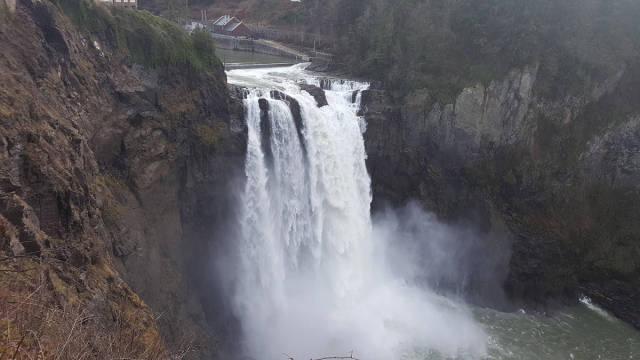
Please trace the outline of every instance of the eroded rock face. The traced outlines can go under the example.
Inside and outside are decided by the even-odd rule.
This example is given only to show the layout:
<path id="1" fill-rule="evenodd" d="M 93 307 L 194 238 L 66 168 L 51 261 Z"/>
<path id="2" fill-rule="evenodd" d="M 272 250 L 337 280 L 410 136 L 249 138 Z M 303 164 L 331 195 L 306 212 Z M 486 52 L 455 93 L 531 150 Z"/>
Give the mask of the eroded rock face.
<path id="1" fill-rule="evenodd" d="M 11 238 L 10 243 L 12 253 L 16 256 L 22 256 L 26 255 L 41 256 L 46 247 L 47 239 L 47 235 L 41 230 L 39 220 L 33 208 L 28 204 L 19 196 L 14 193 L 4 194 L 0 199 L 0 211 L 5 219 L 17 230 L 17 237 Z"/>
<path id="2" fill-rule="evenodd" d="M 588 147 L 583 156 L 584 171 L 591 179 L 610 184 L 615 187 L 621 187 L 640 190 L 640 116 L 636 116 L 621 124 L 608 129 L 602 134 L 595 137 L 589 142 Z"/>
<path id="3" fill-rule="evenodd" d="M 500 224 L 505 223 L 510 241 L 503 243 L 486 242 L 485 257 L 505 246 L 511 249 L 511 260 L 504 272 L 506 289 L 513 300 L 540 304 L 550 300 L 575 301 L 578 293 L 592 294 L 597 301 L 620 317 L 637 325 L 640 307 L 631 305 L 621 296 L 639 285 L 640 264 L 629 256 L 640 252 L 640 228 L 633 214 L 640 213 L 640 170 L 638 160 L 640 102 L 631 95 L 640 93 L 639 64 L 621 66 L 609 72 L 608 76 L 589 79 L 589 88 L 566 93 L 553 99 L 542 95 L 542 88 L 550 85 L 539 78 L 537 64 L 521 69 L 514 69 L 505 78 L 465 88 L 450 105 L 434 102 L 428 92 L 417 90 L 401 100 L 391 98 L 379 86 L 363 93 L 363 112 L 367 121 L 366 144 L 376 209 L 387 203 L 399 205 L 414 198 L 448 222 L 464 224 L 486 234 Z M 477 295 L 478 290 L 471 286 L 468 291 Z"/>
<path id="4" fill-rule="evenodd" d="M 206 318 L 216 314 L 198 291 L 211 278 L 192 276 L 209 272 L 209 249 L 216 240 L 215 228 L 231 214 L 229 183 L 243 166 L 247 132 L 242 124 L 242 105 L 229 96 L 223 71 L 197 73 L 184 68 L 169 67 L 150 69 L 127 63 L 107 44 L 96 45 L 82 34 L 49 2 L 20 1 L 12 21 L 0 23 L 0 203 L 0 251 L 6 256 L 26 256 L 13 259 L 11 265 L 18 267 L 36 257 L 51 283 L 46 287 L 60 303 L 81 303 L 107 317 L 123 314 L 122 321 L 148 342 L 160 342 L 159 329 L 168 346 L 184 340 L 199 343 L 204 357 L 211 355 L 209 345 L 215 343 Z"/>
<path id="5" fill-rule="evenodd" d="M 512 71 L 507 78 L 501 81 L 492 81 L 487 87 L 480 85 L 465 89 L 459 95 L 451 112 L 443 111 L 445 119 L 438 119 L 438 112 L 430 116 L 429 121 L 434 128 L 441 128 L 435 125 L 439 122 L 444 124 L 445 143 L 451 146 L 458 146 L 464 143 L 467 150 L 477 154 L 485 144 L 504 145 L 513 144 L 528 136 L 532 135 L 530 129 L 526 128 L 525 119 L 532 97 L 533 83 L 538 69 L 534 67 L 518 71 Z"/>
<path id="6" fill-rule="evenodd" d="M 324 90 L 321 88 L 313 85 L 305 84 L 300 84 L 300 88 L 304 91 L 308 92 L 311 96 L 313 96 L 316 101 L 318 107 L 321 107 L 329 105 L 328 104 Z"/>

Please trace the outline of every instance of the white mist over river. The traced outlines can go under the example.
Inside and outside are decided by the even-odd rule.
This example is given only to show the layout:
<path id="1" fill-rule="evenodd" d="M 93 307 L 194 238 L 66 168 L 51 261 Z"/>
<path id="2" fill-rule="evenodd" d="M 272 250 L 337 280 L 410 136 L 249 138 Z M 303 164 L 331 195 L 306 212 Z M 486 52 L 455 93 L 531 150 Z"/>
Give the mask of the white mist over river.
<path id="1" fill-rule="evenodd" d="M 506 314 L 484 309 L 470 309 L 459 301 L 441 296 L 415 283 L 395 267 L 412 268 L 411 264 L 398 264 L 398 255 L 408 263 L 412 256 L 401 257 L 402 251 L 389 251 L 398 230 L 385 222 L 374 222 L 370 216 L 371 192 L 363 136 L 367 125 L 357 115 L 361 92 L 368 84 L 349 81 L 323 81 L 328 105 L 319 108 L 310 93 L 300 90 L 299 83 L 321 85 L 320 77 L 307 72 L 300 65 L 288 68 L 228 71 L 229 83 L 248 88 L 244 102 L 248 133 L 246 184 L 242 198 L 241 235 L 236 241 L 238 261 L 233 296 L 234 311 L 241 323 L 247 355 L 258 360 L 293 358 L 297 360 L 351 354 L 363 360 L 402 359 L 571 359 L 631 359 L 634 354 L 640 357 L 640 345 L 638 333 L 615 320 L 606 318 L 587 308 L 574 309 L 554 318 L 544 318 L 522 314 Z M 594 339 L 571 331 L 598 331 L 604 328 L 612 333 L 610 342 L 603 334 Z M 289 99 L 295 99 L 301 109 L 298 122 L 290 106 Z M 600 329 L 579 329 L 585 317 Z M 276 90 L 288 96 L 289 100 L 271 91 Z M 544 347 L 550 333 L 549 347 Z"/>

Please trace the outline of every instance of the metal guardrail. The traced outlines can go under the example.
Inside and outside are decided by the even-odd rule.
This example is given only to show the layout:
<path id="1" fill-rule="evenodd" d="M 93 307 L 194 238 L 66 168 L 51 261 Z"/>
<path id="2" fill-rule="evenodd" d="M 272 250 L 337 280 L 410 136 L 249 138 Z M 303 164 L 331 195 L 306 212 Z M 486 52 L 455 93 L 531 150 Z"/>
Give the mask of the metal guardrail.
<path id="1" fill-rule="evenodd" d="M 307 62 L 311 59 L 309 56 L 294 49 L 289 48 L 282 44 L 278 44 L 271 41 L 263 40 L 259 40 L 240 37 L 236 37 L 214 33 L 210 33 L 218 47 L 234 50 L 253 52 L 286 57 Z"/>
<path id="2" fill-rule="evenodd" d="M 225 70 L 249 69 L 269 68 L 276 67 L 289 67 L 297 64 L 295 63 L 273 63 L 263 64 L 241 63 L 225 63 L 224 66 Z"/>

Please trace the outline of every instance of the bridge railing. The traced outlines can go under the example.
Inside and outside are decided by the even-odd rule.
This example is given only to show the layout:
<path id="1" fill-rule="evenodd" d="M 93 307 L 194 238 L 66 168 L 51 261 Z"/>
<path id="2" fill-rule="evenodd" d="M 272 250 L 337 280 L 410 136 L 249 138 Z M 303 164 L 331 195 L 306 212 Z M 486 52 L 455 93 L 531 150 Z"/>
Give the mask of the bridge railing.
<path id="1" fill-rule="evenodd" d="M 261 25 L 247 24 L 247 26 L 257 38 L 286 42 L 300 45 L 311 48 L 325 48 L 333 45 L 333 39 L 324 35 L 318 34 L 307 33 L 303 31 L 297 31 L 278 29 Z"/>

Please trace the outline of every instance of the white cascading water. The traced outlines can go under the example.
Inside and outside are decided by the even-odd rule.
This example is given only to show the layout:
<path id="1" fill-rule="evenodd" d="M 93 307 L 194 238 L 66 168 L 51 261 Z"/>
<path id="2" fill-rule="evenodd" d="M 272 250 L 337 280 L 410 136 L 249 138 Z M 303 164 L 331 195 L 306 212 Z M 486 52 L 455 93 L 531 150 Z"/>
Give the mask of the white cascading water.
<path id="1" fill-rule="evenodd" d="M 475 358 L 485 353 L 486 335 L 459 304 L 412 285 L 410 281 L 393 275 L 383 249 L 393 241 L 393 234 L 377 230 L 370 217 L 371 192 L 363 137 L 364 121 L 356 115 L 361 97 L 352 95 L 367 88 L 368 84 L 353 82 L 326 83 L 297 66 L 285 69 L 237 70 L 229 72 L 229 82 L 249 89 L 244 103 L 248 128 L 248 145 L 246 163 L 246 185 L 242 199 L 241 237 L 238 241 L 239 266 L 233 298 L 236 314 L 241 322 L 247 352 L 252 358 L 266 360 L 287 358 L 306 359 L 349 354 L 367 360 L 409 358 L 437 353 L 447 357 Z M 288 102 L 270 97 L 270 90 L 278 90 L 299 102 L 303 129 L 300 137 Z M 319 108 L 311 95 L 299 89 L 299 81 L 324 87 L 329 105 Z M 271 134 L 262 134 L 260 98 L 268 100 L 269 110 L 263 120 L 269 122 Z"/>

